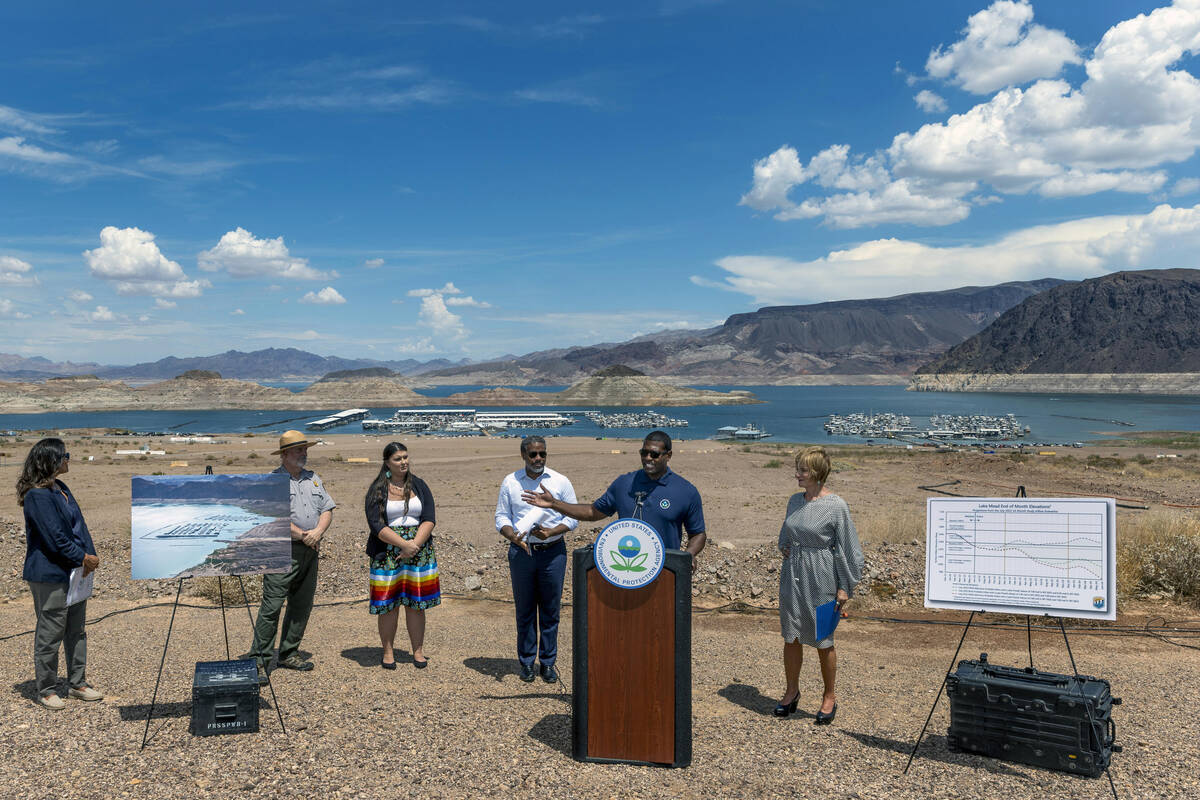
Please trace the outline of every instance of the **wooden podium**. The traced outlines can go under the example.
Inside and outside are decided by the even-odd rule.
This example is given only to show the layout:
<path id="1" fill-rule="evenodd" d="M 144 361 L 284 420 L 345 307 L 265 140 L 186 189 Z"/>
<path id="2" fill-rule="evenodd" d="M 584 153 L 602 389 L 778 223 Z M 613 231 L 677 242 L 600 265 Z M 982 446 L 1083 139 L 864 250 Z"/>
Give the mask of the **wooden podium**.
<path id="1" fill-rule="evenodd" d="M 662 573 L 649 585 L 635 589 L 618 588 L 606 581 L 596 569 L 592 546 L 573 551 L 573 758 L 582 761 L 685 767 L 691 763 L 691 555 L 681 550 L 666 550 Z"/>

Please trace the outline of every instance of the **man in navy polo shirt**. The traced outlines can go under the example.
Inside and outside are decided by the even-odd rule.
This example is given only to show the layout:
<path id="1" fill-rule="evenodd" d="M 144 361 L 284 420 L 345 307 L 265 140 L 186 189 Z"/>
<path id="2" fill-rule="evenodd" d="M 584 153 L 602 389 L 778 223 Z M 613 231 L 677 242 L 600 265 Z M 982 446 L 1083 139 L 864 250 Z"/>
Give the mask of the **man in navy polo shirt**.
<path id="1" fill-rule="evenodd" d="M 546 490 L 523 493 L 522 498 L 525 502 L 583 521 L 600 521 L 616 513 L 619 518 L 639 517 L 658 532 L 668 549 L 681 549 L 684 530 L 688 535 L 686 550 L 695 558 L 705 546 L 706 536 L 701 497 L 694 485 L 669 469 L 672 447 L 671 437 L 663 431 L 654 431 L 645 438 L 639 451 L 643 469 L 618 476 L 609 487 L 603 496 L 591 504 L 567 503 L 554 497 Z"/>

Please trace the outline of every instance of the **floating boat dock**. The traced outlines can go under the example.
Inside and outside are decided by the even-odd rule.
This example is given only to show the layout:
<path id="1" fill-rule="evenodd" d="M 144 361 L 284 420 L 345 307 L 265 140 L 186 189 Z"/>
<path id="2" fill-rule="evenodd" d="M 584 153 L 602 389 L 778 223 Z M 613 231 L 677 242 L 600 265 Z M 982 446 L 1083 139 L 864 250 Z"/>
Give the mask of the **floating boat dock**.
<path id="1" fill-rule="evenodd" d="M 369 409 L 356 408 L 344 410 L 338 413 L 306 424 L 306 430 L 321 431 L 348 424 L 352 422 L 365 419 L 369 413 Z"/>
<path id="2" fill-rule="evenodd" d="M 747 424 L 743 426 L 724 426 L 718 429 L 716 434 L 713 438 L 718 441 L 753 441 L 767 438 L 773 435 L 752 424 Z"/>

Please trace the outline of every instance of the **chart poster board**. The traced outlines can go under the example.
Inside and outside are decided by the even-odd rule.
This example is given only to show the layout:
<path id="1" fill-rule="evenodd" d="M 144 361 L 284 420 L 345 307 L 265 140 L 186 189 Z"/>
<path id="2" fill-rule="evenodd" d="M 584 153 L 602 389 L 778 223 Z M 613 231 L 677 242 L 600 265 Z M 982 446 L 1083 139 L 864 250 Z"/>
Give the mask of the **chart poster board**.
<path id="1" fill-rule="evenodd" d="M 1116 560 L 1115 501 L 1110 498 L 928 498 L 925 607 L 1116 620 Z"/>
<path id="2" fill-rule="evenodd" d="M 291 557 L 289 476 L 283 473 L 231 475 L 133 476 L 131 494 L 131 571 L 133 579 L 153 579 L 281 573 L 290 570 Z"/>

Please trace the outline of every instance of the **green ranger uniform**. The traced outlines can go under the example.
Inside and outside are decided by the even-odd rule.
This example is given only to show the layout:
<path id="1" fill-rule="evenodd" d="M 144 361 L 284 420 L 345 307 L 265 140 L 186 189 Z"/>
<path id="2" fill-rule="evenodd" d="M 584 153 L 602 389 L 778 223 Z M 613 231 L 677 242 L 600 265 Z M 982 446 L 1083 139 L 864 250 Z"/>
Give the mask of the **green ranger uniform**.
<path id="1" fill-rule="evenodd" d="M 277 631 L 280 613 L 285 599 L 288 603 L 279 644 L 279 658 L 281 662 L 297 653 L 312 609 L 317 582 L 318 552 L 301 541 L 293 539 L 291 565 L 288 573 L 263 575 L 262 600 L 254 631 L 254 641 L 249 655 L 265 665 L 270 660 Z M 335 508 L 336 504 L 328 494 L 323 483 L 312 470 L 302 469 L 299 478 L 290 478 L 291 522 L 303 530 L 315 529 L 322 514 Z M 286 474 L 287 470 L 281 466 L 273 472 Z"/>

